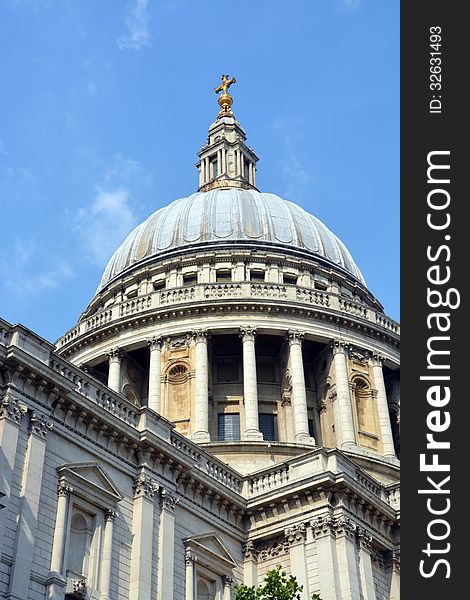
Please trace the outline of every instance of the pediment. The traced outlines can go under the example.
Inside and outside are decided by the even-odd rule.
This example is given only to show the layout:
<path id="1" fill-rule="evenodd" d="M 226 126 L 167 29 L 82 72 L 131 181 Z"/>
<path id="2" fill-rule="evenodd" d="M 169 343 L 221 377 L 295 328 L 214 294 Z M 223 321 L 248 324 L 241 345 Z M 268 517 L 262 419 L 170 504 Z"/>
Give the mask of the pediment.
<path id="1" fill-rule="evenodd" d="M 211 557 L 215 561 L 219 561 L 232 568 L 236 567 L 236 563 L 233 557 L 224 545 L 218 536 L 213 532 L 207 532 L 207 533 L 195 535 L 184 539 L 185 547 L 191 549 L 197 554 L 207 557 Z"/>
<path id="2" fill-rule="evenodd" d="M 94 462 L 87 462 L 83 463 L 76 463 L 63 465 L 57 469 L 60 480 L 65 482 L 71 486 L 75 494 L 86 498 L 90 495 L 92 501 L 99 501 L 100 504 L 114 504 L 122 500 L 122 496 L 117 487 L 111 478 L 99 464 Z"/>

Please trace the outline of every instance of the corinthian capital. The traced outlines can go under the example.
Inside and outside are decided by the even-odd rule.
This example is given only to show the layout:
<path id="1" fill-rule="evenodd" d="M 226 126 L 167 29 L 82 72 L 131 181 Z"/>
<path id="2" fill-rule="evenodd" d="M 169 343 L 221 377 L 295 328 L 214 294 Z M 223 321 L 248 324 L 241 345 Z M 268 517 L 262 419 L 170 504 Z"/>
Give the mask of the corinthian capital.
<path id="1" fill-rule="evenodd" d="M 7 392 L 2 399 L 0 403 L 0 418 L 7 418 L 16 423 L 20 423 L 22 417 L 27 411 L 27 407 L 23 404 L 16 398 L 12 396 Z"/>
<path id="2" fill-rule="evenodd" d="M 202 329 L 198 330 L 192 330 L 191 335 L 195 341 L 195 343 L 201 342 L 205 342 L 209 336 L 209 331 L 206 329 Z"/>
<path id="3" fill-rule="evenodd" d="M 305 333 L 295 330 L 289 330 L 286 335 L 286 339 L 288 340 L 289 344 L 290 345 L 297 344 L 301 345 L 304 338 Z"/>
<path id="4" fill-rule="evenodd" d="M 303 522 L 292 527 L 286 528 L 284 531 L 284 535 L 285 539 L 289 545 L 293 545 L 305 541 L 307 533 L 306 525 Z"/>
<path id="5" fill-rule="evenodd" d="M 52 429 L 53 425 L 52 422 L 48 421 L 46 416 L 40 414 L 33 410 L 30 415 L 30 432 L 38 437 L 45 438 L 48 432 Z"/>
<path id="6" fill-rule="evenodd" d="M 155 492 L 159 491 L 159 485 L 153 480 L 142 472 L 134 481 L 134 498 L 144 497 L 150 499 L 148 500 L 153 500 Z"/>
<path id="7" fill-rule="evenodd" d="M 111 348 L 106 354 L 109 360 L 109 362 L 116 362 L 121 363 L 123 358 L 123 353 L 121 349 L 117 347 L 113 348 Z"/>
<path id="8" fill-rule="evenodd" d="M 157 350 L 161 350 L 163 345 L 163 340 L 162 336 L 155 336 L 150 339 L 147 342 L 148 348 L 149 346 L 150 351 Z"/>
<path id="9" fill-rule="evenodd" d="M 172 494 L 167 490 L 162 490 L 161 495 L 162 504 L 163 508 L 164 509 L 168 510 L 170 512 L 174 512 L 176 506 L 179 502 L 179 498 L 176 496 Z"/>
<path id="10" fill-rule="evenodd" d="M 378 366 L 383 367 L 384 362 L 386 358 L 385 356 L 381 355 L 378 353 L 373 353 L 370 359 L 370 362 L 371 366 Z"/>
<path id="11" fill-rule="evenodd" d="M 338 338 L 334 338 L 331 342 L 330 341 L 329 348 L 333 355 L 340 353 L 347 355 L 349 354 L 350 345 L 346 342 L 345 341 Z"/>

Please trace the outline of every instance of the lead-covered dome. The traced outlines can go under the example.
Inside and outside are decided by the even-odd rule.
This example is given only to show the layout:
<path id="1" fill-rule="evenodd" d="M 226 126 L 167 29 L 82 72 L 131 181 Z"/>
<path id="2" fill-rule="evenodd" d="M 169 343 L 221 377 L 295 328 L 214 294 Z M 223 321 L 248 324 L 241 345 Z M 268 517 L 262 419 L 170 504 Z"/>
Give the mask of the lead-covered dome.
<path id="1" fill-rule="evenodd" d="M 147 220 L 135 228 L 111 258 L 104 272 L 98 290 L 102 290 L 109 282 L 129 269 L 153 257 L 157 258 L 169 253 L 183 249 L 187 250 L 199 247 L 211 247 L 229 244 L 251 244 L 297 250 L 313 254 L 346 272 L 360 282 L 365 283 L 360 271 L 343 243 L 318 219 L 294 203 L 270 193 L 262 193 L 254 189 L 222 188 L 204 192 L 197 192 L 188 197 L 179 199 L 152 214 Z"/>

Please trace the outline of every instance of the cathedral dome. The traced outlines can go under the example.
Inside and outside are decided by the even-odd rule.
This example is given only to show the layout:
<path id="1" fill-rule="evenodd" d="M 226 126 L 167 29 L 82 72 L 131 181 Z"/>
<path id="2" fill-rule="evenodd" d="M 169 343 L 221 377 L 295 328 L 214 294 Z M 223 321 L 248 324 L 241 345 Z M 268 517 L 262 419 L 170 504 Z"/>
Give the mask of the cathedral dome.
<path id="1" fill-rule="evenodd" d="M 321 221 L 292 202 L 285 200 L 274 194 L 260 192 L 254 189 L 219 188 L 204 192 L 197 192 L 188 197 L 179 199 L 152 214 L 148 219 L 133 230 L 111 258 L 103 274 L 98 291 L 106 287 L 109 282 L 135 266 L 144 263 L 149 259 L 168 255 L 175 252 L 197 248 L 220 247 L 224 245 L 254 245 L 258 248 L 282 248 L 286 251 L 301 251 L 337 267 L 365 285 L 364 279 L 346 247 Z"/>

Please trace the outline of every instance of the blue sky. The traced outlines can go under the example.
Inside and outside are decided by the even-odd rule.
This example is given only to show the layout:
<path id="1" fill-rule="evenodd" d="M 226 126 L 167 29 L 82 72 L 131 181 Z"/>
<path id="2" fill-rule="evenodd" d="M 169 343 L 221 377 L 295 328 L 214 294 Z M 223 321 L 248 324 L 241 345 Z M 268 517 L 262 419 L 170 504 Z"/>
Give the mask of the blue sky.
<path id="1" fill-rule="evenodd" d="M 239 0 L 232 2 L 181 0 L 3 0 L 0 4 L 0 70 L 1 82 L 0 137 L 0 315 L 11 322 L 21 322 L 52 341 L 72 327 L 94 294 L 107 260 L 130 230 L 157 209 L 196 190 L 198 180 L 194 162 L 218 109 L 214 89 L 223 73 L 235 74 L 234 110 L 260 160 L 257 174 L 258 188 L 296 202 L 325 222 L 347 245 L 363 273 L 372 293 L 382 302 L 388 315 L 399 319 L 399 0 Z"/>

